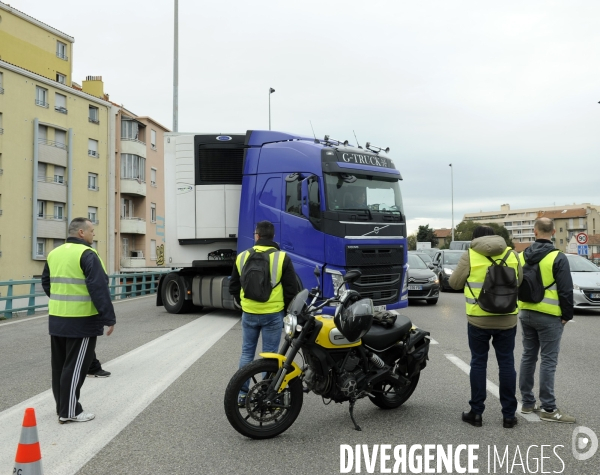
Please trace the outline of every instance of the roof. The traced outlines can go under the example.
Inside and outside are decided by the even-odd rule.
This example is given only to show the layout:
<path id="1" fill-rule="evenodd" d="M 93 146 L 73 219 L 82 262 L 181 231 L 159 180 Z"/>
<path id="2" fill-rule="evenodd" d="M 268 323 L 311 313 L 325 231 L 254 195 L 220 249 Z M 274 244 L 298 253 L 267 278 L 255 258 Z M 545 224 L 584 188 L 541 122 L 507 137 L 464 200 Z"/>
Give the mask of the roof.
<path id="1" fill-rule="evenodd" d="M 588 235 L 588 245 L 600 246 L 600 234 L 596 234 L 594 235 Z"/>
<path id="2" fill-rule="evenodd" d="M 514 250 L 517 252 L 521 252 L 523 251 L 530 246 L 533 242 L 517 242 L 513 241 Z"/>
<path id="3" fill-rule="evenodd" d="M 438 238 L 445 238 L 451 236 L 453 230 L 445 228 L 440 228 L 442 229 L 435 229 L 434 231 L 434 235 Z"/>
<path id="4" fill-rule="evenodd" d="M 540 212 L 539 217 L 546 217 L 552 219 L 559 219 L 581 217 L 585 217 L 587 216 L 585 208 L 580 208 L 576 209 L 565 209 L 558 211 L 544 211 Z"/>

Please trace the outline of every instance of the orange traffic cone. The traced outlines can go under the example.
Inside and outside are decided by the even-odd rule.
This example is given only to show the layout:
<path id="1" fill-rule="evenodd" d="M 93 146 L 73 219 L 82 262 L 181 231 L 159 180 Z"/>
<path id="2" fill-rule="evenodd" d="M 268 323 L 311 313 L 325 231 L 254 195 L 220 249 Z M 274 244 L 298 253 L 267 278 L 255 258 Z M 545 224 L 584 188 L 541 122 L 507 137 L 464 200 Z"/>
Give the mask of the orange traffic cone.
<path id="1" fill-rule="evenodd" d="M 13 474 L 24 475 L 43 475 L 41 459 L 41 453 L 38 436 L 35 412 L 33 408 L 26 408 L 22 426 L 22 430 L 19 444 L 17 450 Z"/>

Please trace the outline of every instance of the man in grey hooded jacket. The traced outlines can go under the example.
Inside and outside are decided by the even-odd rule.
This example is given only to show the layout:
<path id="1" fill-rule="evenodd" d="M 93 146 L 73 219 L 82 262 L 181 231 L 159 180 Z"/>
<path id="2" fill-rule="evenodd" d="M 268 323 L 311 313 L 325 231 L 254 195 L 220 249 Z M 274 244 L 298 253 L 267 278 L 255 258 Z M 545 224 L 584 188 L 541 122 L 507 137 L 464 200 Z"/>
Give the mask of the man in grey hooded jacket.
<path id="1" fill-rule="evenodd" d="M 470 249 L 463 254 L 449 280 L 450 286 L 456 290 L 462 290 L 468 281 L 471 288 L 465 288 L 466 308 L 468 323 L 468 339 L 471 352 L 471 369 L 470 374 L 471 398 L 469 402 L 471 410 L 462 414 L 462 420 L 476 427 L 482 427 L 482 414 L 485 408 L 488 352 L 491 340 L 494 347 L 499 368 L 499 386 L 504 428 L 512 428 L 518 423 L 515 414 L 517 408 L 516 391 L 516 373 L 514 367 L 514 351 L 517 323 L 517 307 L 511 314 L 505 315 L 493 314 L 485 311 L 478 306 L 477 296 L 485 279 L 485 274 L 491 264 L 490 259 L 500 260 L 504 259 L 507 265 L 515 270 L 519 286 L 522 281 L 522 269 L 516 253 L 509 248 L 502 237 L 494 235 L 493 229 L 488 226 L 478 226 L 474 231 Z"/>

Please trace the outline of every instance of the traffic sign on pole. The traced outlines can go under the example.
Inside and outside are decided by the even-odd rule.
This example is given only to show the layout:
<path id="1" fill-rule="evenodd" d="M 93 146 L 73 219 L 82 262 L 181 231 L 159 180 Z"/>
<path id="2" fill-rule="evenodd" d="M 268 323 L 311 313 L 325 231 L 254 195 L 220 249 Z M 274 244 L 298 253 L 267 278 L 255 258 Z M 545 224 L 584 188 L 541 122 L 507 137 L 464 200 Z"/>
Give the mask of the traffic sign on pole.
<path id="1" fill-rule="evenodd" d="M 581 232 L 576 235 L 576 239 L 578 244 L 581 245 L 587 244 L 588 240 L 588 237 L 586 233 L 582 232 Z"/>
<path id="2" fill-rule="evenodd" d="M 588 254 L 588 245 L 586 244 L 582 244 L 584 245 L 578 245 L 578 255 L 583 255 L 587 256 Z"/>

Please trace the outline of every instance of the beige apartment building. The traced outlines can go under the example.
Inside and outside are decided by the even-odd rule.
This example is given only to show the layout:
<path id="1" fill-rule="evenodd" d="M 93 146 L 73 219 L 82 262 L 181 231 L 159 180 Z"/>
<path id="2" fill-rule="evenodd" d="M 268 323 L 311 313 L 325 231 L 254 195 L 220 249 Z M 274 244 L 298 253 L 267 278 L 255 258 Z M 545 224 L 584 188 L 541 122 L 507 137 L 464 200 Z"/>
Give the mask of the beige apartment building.
<path id="1" fill-rule="evenodd" d="M 555 240 L 555 247 L 565 252 L 572 236 L 582 231 L 591 234 L 596 234 L 596 224 L 600 225 L 600 215 L 598 211 L 600 206 L 587 203 L 569 205 L 531 208 L 510 210 L 510 204 L 503 204 L 499 211 L 490 211 L 475 213 L 468 213 L 464 215 L 463 220 L 472 220 L 487 223 L 497 223 L 503 225 L 508 231 L 516 250 L 520 251 L 529 246 L 535 239 L 533 228 L 535 220 L 540 216 L 547 216 L 554 220 L 556 229 Z"/>

